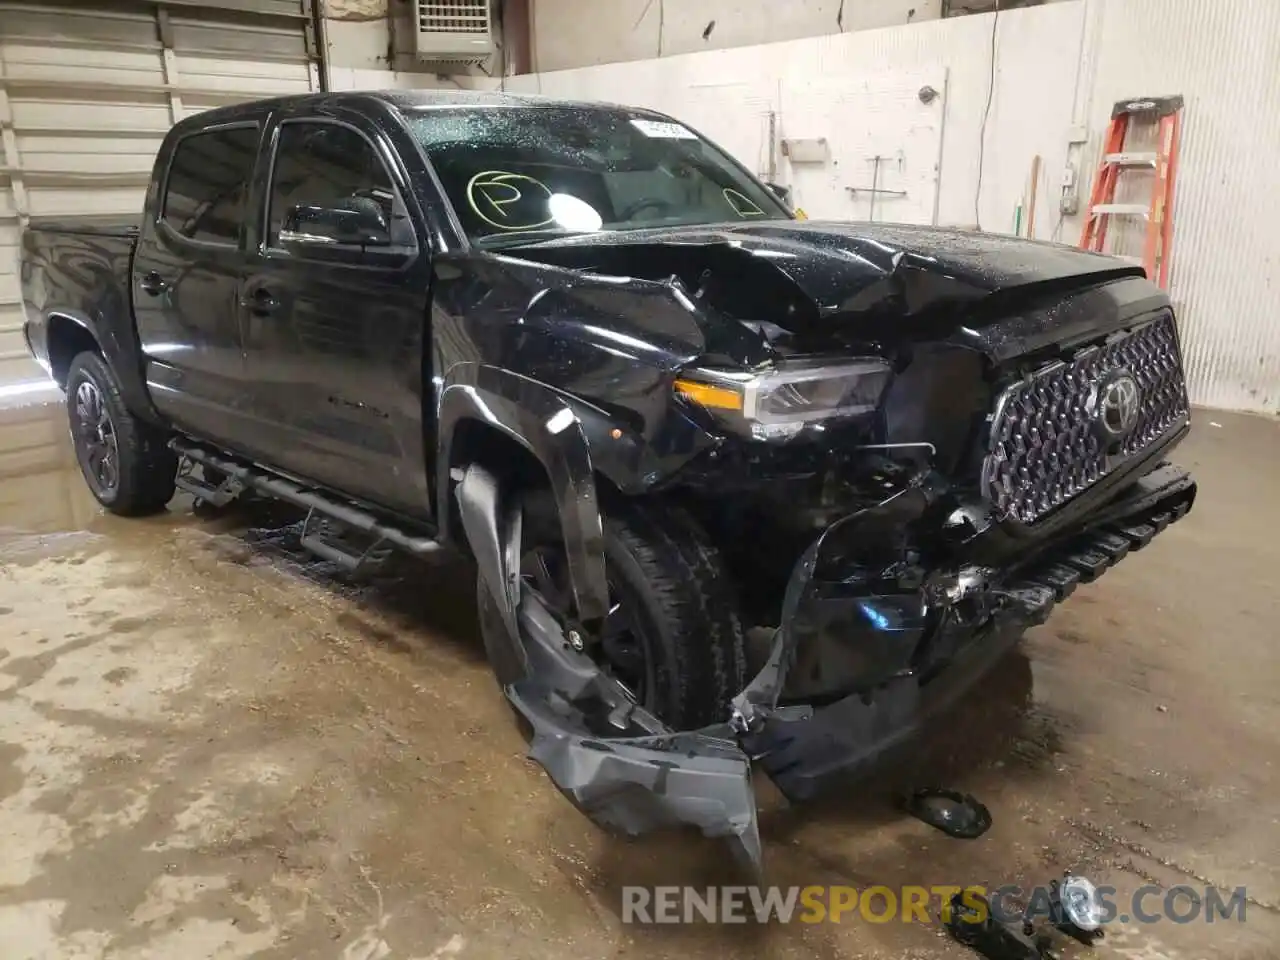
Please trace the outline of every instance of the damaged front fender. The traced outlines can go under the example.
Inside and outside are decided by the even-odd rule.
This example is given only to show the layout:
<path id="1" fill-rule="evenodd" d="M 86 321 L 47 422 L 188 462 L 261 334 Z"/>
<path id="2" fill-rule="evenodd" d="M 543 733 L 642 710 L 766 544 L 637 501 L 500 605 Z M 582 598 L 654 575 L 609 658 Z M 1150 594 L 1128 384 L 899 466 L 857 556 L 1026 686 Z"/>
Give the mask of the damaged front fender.
<path id="1" fill-rule="evenodd" d="M 884 740 L 882 727 L 887 720 L 906 729 L 917 702 L 911 696 L 853 706 L 851 737 L 834 737 L 829 724 L 816 724 L 812 708 L 778 706 L 797 650 L 792 625 L 834 543 L 900 510 L 903 498 L 927 496 L 919 484 L 910 485 L 878 507 L 851 515 L 829 527 L 808 547 L 794 567 L 785 593 L 780 624 L 765 666 L 732 702 L 728 722 L 694 731 L 675 731 L 634 701 L 623 687 L 580 651 L 535 593 L 522 592 L 518 572 L 520 516 L 495 476 L 479 464 L 467 466 L 456 489 L 461 519 L 486 589 L 503 613 L 508 637 L 524 668 L 524 676 L 506 686 L 505 694 L 534 731 L 528 756 L 540 763 L 561 791 L 598 825 L 635 835 L 674 825 L 696 826 L 707 836 L 727 839 L 740 862 L 759 875 L 763 862 L 750 764 L 759 759 L 785 793 L 799 797 L 812 792 L 812 769 L 828 766 L 828 747 L 834 742 L 841 754 L 870 755 L 870 744 Z"/>
<path id="2" fill-rule="evenodd" d="M 506 687 L 505 694 L 534 731 L 528 755 L 541 764 L 564 794 L 597 824 L 633 835 L 679 824 L 696 826 L 708 836 L 728 839 L 743 863 L 758 870 L 761 855 L 750 763 L 727 724 L 694 732 L 676 732 L 631 699 L 621 685 L 573 647 L 563 629 L 534 593 L 521 594 L 518 567 L 520 523 L 504 503 L 504 494 L 493 474 L 476 464 L 467 467 L 457 488 L 461 520 L 476 557 L 485 588 L 503 611 L 510 642 L 520 654 L 527 671 L 524 677 Z"/>
<path id="3" fill-rule="evenodd" d="M 458 423 L 470 417 L 507 435 L 530 451 L 547 472 L 560 517 L 577 609 L 584 620 L 600 619 L 608 610 L 608 593 L 604 569 L 601 522 L 590 453 L 577 412 L 557 393 L 538 382 L 501 369 L 477 363 L 455 364 L 442 390 L 437 417 L 439 434 L 450 441 L 441 444 L 437 477 L 451 477 L 452 440 Z M 474 516 L 466 523 L 466 513 L 487 515 L 497 509 L 497 480 L 487 473 L 482 481 L 475 473 L 469 498 L 458 497 L 466 532 L 477 556 L 491 576 L 496 560 L 479 552 L 494 549 L 491 539 L 511 543 L 510 530 L 505 538 L 484 529 Z M 443 530 L 447 533 L 447 483 L 440 483 L 438 512 Z M 514 624 L 510 613 L 515 596 L 498 596 L 510 630 Z M 483 530 L 485 534 L 481 547 L 472 536 Z M 517 549 L 520 541 L 518 528 L 513 539 Z M 494 517 L 494 532 L 500 521 Z"/>
<path id="4" fill-rule="evenodd" d="M 481 465 L 468 465 L 457 488 L 461 519 L 479 565 L 485 587 L 503 612 L 508 634 L 527 671 L 523 678 L 506 686 L 505 694 L 534 731 L 528 755 L 541 764 L 564 794 L 596 823 L 634 835 L 669 826 L 691 824 L 708 836 L 728 839 L 739 861 L 758 873 L 761 867 L 761 851 L 748 745 L 760 735 L 768 718 L 792 723 L 808 719 L 809 710 L 777 710 L 777 701 L 794 654 L 787 625 L 811 581 L 826 535 L 814 542 L 796 566 L 787 590 L 783 621 L 766 666 L 733 702 L 730 722 L 689 732 L 675 731 L 631 699 L 622 686 L 577 649 L 535 593 L 521 593 L 517 565 L 521 525 L 517 511 L 511 509 L 496 477 Z"/>

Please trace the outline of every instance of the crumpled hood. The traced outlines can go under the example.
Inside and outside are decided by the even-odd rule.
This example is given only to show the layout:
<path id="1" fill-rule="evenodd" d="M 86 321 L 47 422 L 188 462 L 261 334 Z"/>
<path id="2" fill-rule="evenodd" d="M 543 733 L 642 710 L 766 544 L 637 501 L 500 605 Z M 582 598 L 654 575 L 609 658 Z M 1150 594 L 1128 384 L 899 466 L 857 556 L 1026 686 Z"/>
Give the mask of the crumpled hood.
<path id="1" fill-rule="evenodd" d="M 814 303 L 820 315 L 866 312 L 893 303 L 896 313 L 911 315 L 945 303 L 964 304 L 1015 288 L 1035 287 L 1065 289 L 1127 277 L 1144 276 L 1142 269 L 1119 260 L 1066 246 L 991 234 L 982 234 L 916 225 L 770 220 L 705 226 L 657 228 L 585 235 L 548 241 L 523 248 L 563 263 L 566 259 L 552 252 L 607 248 L 615 265 L 622 248 L 649 249 L 657 246 L 729 246 L 768 263 L 787 277 Z"/>

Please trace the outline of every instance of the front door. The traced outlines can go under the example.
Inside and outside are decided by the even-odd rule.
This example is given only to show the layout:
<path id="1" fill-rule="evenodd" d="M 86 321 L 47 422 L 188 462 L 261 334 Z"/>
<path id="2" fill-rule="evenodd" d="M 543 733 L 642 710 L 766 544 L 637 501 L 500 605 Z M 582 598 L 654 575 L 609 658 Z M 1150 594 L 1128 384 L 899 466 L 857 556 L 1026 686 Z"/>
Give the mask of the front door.
<path id="1" fill-rule="evenodd" d="M 268 462 L 304 479 L 405 512 L 430 510 L 423 450 L 423 363 L 430 260 L 409 216 L 407 183 L 393 149 L 376 144 L 377 132 L 330 118 L 285 118 L 277 129 L 259 248 L 246 267 L 240 298 L 253 413 L 271 448 L 260 452 Z M 385 227 L 385 236 L 344 235 L 339 228 L 351 210 L 366 212 Z"/>

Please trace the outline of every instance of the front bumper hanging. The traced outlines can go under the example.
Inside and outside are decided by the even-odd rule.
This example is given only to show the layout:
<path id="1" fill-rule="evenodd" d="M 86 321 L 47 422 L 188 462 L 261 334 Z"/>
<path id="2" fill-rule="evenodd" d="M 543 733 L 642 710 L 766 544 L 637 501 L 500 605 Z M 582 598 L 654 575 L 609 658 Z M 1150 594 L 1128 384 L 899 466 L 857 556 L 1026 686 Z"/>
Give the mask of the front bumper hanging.
<path id="1" fill-rule="evenodd" d="M 986 579 L 982 588 L 983 621 L 925 668 L 898 672 L 874 689 L 819 707 L 778 705 L 796 657 L 798 610 L 811 609 L 820 587 L 814 573 L 830 555 L 837 531 L 856 532 L 858 524 L 877 522 L 876 512 L 895 500 L 837 521 L 812 543 L 793 568 L 783 601 L 781 621 L 766 664 L 733 701 L 727 722 L 687 733 L 675 731 L 631 700 L 623 688 L 568 642 L 563 628 L 533 593 L 521 593 L 517 563 L 521 523 L 519 511 L 503 503 L 497 478 L 477 464 L 467 468 L 457 489 L 461 518 L 484 583 L 503 612 L 507 631 L 528 668 L 524 678 L 506 687 L 508 698 L 533 729 L 529 753 L 577 807 L 602 826 L 634 835 L 669 826 L 688 825 L 729 841 L 738 859 L 758 874 L 763 862 L 751 776 L 756 761 L 790 801 L 809 799 L 831 781 L 866 771 L 889 751 L 906 744 L 928 718 L 948 709 L 1012 647 L 1027 627 L 1044 622 L 1055 604 L 1151 539 L 1191 509 L 1197 487 L 1186 472 L 1170 465 L 1158 467 L 1098 514 L 1087 531 L 1039 556 L 1029 567 Z"/>

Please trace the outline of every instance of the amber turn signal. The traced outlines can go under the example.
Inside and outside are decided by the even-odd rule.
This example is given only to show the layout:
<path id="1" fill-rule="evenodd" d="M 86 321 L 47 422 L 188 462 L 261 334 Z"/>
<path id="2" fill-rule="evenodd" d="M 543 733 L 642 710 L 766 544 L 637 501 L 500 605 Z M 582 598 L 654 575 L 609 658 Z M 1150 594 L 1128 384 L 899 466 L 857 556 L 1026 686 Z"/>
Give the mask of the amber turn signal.
<path id="1" fill-rule="evenodd" d="M 717 386 L 684 379 L 675 379 L 674 390 L 685 398 L 708 408 L 738 411 L 743 410 L 743 397 L 741 393 L 733 389 L 721 386 Z"/>

